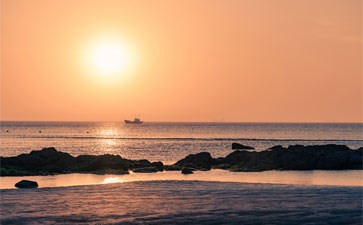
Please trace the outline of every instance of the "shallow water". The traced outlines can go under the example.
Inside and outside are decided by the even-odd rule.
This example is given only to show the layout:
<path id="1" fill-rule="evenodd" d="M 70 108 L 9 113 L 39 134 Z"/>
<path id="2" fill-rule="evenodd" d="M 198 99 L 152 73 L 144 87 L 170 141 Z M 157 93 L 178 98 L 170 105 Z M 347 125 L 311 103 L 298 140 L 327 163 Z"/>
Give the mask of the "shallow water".
<path id="1" fill-rule="evenodd" d="M 335 187 L 259 184 L 250 184 L 219 182 L 176 181 L 147 181 L 85 186 L 49 188 L 32 189 L 28 190 L 21 189 L 1 190 L 1 224 L 116 224 L 186 224 L 287 224 L 291 225 L 298 224 L 362 224 L 362 187 Z"/>
<path id="2" fill-rule="evenodd" d="M 99 184 L 116 183 L 120 183 L 136 181 L 176 180 L 183 181 L 189 180 L 204 181 L 236 182 L 243 183 L 255 183 L 278 184 L 301 185 L 314 186 L 318 185 L 341 186 L 358 186 L 363 187 L 363 172 L 356 170 L 334 171 L 321 171 L 317 170 L 313 171 L 275 171 L 253 172 L 232 172 L 224 170 L 217 170 L 206 171 L 196 171 L 192 174 L 188 175 L 181 174 L 180 171 L 167 171 L 155 173 L 133 173 L 126 175 L 105 175 L 83 174 L 70 174 L 50 176 L 9 177 L 0 177 L 0 188 L 3 189 L 14 188 L 15 183 L 23 179 L 37 181 L 40 187 L 54 187 Z"/>

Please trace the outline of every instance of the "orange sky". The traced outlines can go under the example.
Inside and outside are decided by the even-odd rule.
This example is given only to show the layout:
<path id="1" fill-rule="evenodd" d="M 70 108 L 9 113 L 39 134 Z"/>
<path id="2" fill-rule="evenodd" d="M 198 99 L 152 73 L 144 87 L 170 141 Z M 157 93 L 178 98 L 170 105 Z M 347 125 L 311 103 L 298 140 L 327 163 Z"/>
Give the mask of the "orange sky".
<path id="1" fill-rule="evenodd" d="M 102 120 L 115 121 L 133 117 L 139 113 L 145 121 L 227 121 L 256 122 L 362 122 L 363 109 L 362 88 L 362 0 L 227 0 L 143 1 L 101 0 L 1 0 L 1 120 Z M 113 80 L 101 75 L 91 75 L 93 66 L 83 64 L 87 44 L 102 36 L 113 37 L 129 47 L 135 56 L 133 69 L 119 72 Z"/>

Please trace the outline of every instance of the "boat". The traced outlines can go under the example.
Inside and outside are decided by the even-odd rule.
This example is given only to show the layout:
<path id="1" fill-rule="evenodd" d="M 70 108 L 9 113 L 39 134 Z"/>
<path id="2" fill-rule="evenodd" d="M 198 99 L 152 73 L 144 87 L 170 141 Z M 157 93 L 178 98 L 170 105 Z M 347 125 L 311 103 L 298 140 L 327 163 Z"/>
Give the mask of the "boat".
<path id="1" fill-rule="evenodd" d="M 134 118 L 134 120 L 124 120 L 125 124 L 141 124 L 144 122 L 142 121 L 138 118 Z"/>

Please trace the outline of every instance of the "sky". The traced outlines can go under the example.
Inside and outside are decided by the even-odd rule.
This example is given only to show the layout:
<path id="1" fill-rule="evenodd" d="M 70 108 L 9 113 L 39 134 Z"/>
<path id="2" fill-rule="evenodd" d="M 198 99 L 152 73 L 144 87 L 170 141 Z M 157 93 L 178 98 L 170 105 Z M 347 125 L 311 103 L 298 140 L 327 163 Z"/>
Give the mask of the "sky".
<path id="1" fill-rule="evenodd" d="M 136 1 L 112 0 L 1 0 L 1 120 L 54 121 L 119 121 L 139 115 L 146 121 L 255 122 L 363 122 L 363 107 L 362 54 L 363 50 L 362 21 L 362 0 L 159 0 L 155 1 L 141 0 Z"/>

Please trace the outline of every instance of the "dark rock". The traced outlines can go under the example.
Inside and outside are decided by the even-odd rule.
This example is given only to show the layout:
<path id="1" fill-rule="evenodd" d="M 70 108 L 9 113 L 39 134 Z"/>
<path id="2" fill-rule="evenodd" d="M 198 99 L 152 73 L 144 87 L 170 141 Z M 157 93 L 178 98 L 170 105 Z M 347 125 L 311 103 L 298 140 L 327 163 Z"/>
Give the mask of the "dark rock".
<path id="1" fill-rule="evenodd" d="M 356 169 L 363 169 L 363 163 L 362 148 L 353 151 L 344 145 L 339 145 L 329 144 L 327 145 L 316 145 L 312 146 L 292 145 L 285 148 L 281 146 L 275 146 L 264 151 L 260 152 L 243 151 L 239 150 L 233 152 L 227 156 L 215 159 L 212 159 L 207 153 L 192 154 L 174 164 L 173 166 L 186 167 L 192 168 L 198 170 L 204 170 L 210 166 L 219 169 L 227 169 L 233 171 L 237 171 L 252 172 L 270 170 L 333 170 Z"/>
<path id="2" fill-rule="evenodd" d="M 159 168 L 153 167 L 145 167 L 141 168 L 135 168 L 133 171 L 133 172 L 138 173 L 152 173 L 160 171 L 157 169 Z"/>
<path id="3" fill-rule="evenodd" d="M 222 163 L 227 164 L 225 163 L 233 165 L 239 163 L 246 163 L 247 161 L 251 161 L 254 156 L 255 158 L 256 153 L 255 152 L 241 151 L 237 150 L 239 151 L 235 151 L 228 155 L 222 162 Z"/>
<path id="4" fill-rule="evenodd" d="M 214 169 L 219 169 L 230 170 L 231 166 L 230 164 L 224 163 L 219 164 L 219 163 L 213 166 Z"/>
<path id="5" fill-rule="evenodd" d="M 279 151 L 277 150 L 285 150 L 285 148 L 280 145 L 275 146 L 271 147 L 267 150 Z"/>
<path id="6" fill-rule="evenodd" d="M 182 167 L 188 167 L 193 168 L 199 170 L 210 170 L 214 161 L 209 152 L 200 152 L 202 153 L 192 154 L 188 155 L 188 156 L 174 164 L 174 165 Z"/>
<path id="7" fill-rule="evenodd" d="M 118 155 L 111 155 L 107 154 L 98 156 L 92 155 L 81 155 L 77 157 L 74 157 L 67 153 L 57 151 L 56 149 L 51 147 L 52 148 L 44 148 L 41 150 L 33 151 L 28 154 L 22 154 L 15 157 L 0 157 L 0 168 L 1 176 L 17 176 L 40 175 L 62 174 L 69 173 L 77 173 L 116 174 L 127 174 L 129 169 L 140 168 L 145 168 L 152 167 L 153 170 L 162 171 L 164 166 L 161 162 L 154 162 L 152 163 L 147 160 L 131 160 L 125 159 Z"/>
<path id="8" fill-rule="evenodd" d="M 33 151 L 29 154 L 22 154 L 18 156 L 14 157 L 1 157 L 1 168 L 10 169 L 14 171 L 22 171 L 22 173 L 26 173 L 30 175 L 37 175 L 50 174 L 54 172 L 61 172 L 75 166 L 76 162 L 75 158 L 67 153 L 59 152 L 54 148 L 45 148 L 38 151 Z"/>
<path id="9" fill-rule="evenodd" d="M 162 162 L 151 162 L 147 160 L 131 160 L 125 159 L 118 155 L 108 155 L 110 154 L 96 156 L 92 155 L 83 155 L 74 157 L 67 153 L 57 151 L 55 148 L 47 148 L 37 151 L 33 151 L 28 154 L 22 154 L 15 157 L 0 157 L 0 176 L 18 176 L 41 175 L 60 174 L 80 172 L 81 173 L 97 173 L 104 174 L 108 173 L 117 174 L 126 174 L 130 170 L 137 172 L 154 172 L 166 170 L 182 170 L 183 167 L 198 170 L 209 170 L 212 168 L 226 169 L 234 171 L 254 171 L 277 170 L 334 170 L 357 169 L 363 169 L 363 148 L 352 150 L 344 145 L 339 145 L 329 144 L 327 145 L 316 145 L 312 146 L 292 145 L 286 148 L 281 146 L 275 146 L 266 150 L 261 152 L 237 150 L 225 157 L 213 159 L 209 152 L 203 152 L 196 154 L 191 154 L 175 163 L 174 165 L 164 166 Z"/>
<path id="10" fill-rule="evenodd" d="M 1 167 L 0 174 L 2 176 L 26 176 L 35 175 L 26 171 L 17 170 L 17 169 Z"/>
<path id="11" fill-rule="evenodd" d="M 176 165 L 164 165 L 164 170 L 169 171 L 181 171 L 183 167 Z"/>
<path id="12" fill-rule="evenodd" d="M 99 170 L 91 171 L 92 174 L 102 175 L 109 174 L 120 175 L 129 174 L 129 171 L 111 169 L 102 169 L 104 170 Z M 89 171 L 87 172 L 80 172 L 83 173 L 90 173 Z"/>
<path id="13" fill-rule="evenodd" d="M 130 161 L 129 164 L 129 169 L 134 171 L 140 169 L 147 168 L 151 167 L 156 168 L 157 171 L 162 171 L 164 170 L 164 166 L 162 162 L 155 162 L 151 163 L 150 161 L 143 159 L 144 160 L 140 160 Z"/>
<path id="14" fill-rule="evenodd" d="M 363 156 L 363 147 L 361 147 L 356 150 L 357 151 L 359 155 Z"/>
<path id="15" fill-rule="evenodd" d="M 192 174 L 193 172 L 191 168 L 188 168 L 186 167 L 182 169 L 181 173 L 186 175 L 187 174 Z"/>
<path id="16" fill-rule="evenodd" d="M 281 147 L 283 146 L 276 146 L 267 150 L 268 151 L 257 152 L 237 151 L 232 153 L 219 163 L 231 166 L 228 168 L 237 171 L 253 171 L 276 170 L 331 170 L 352 169 L 361 167 L 362 163 L 362 158 L 357 151 L 349 149 L 349 148 L 343 145 L 319 145 L 311 146 L 293 145 L 286 148 Z"/>
<path id="17" fill-rule="evenodd" d="M 232 149 L 241 149 L 252 150 L 256 148 L 249 146 L 247 146 L 243 145 L 238 143 L 232 143 Z"/>
<path id="18" fill-rule="evenodd" d="M 14 187 L 21 188 L 37 188 L 38 186 L 37 182 L 33 181 L 26 180 L 22 180 L 14 185 L 16 186 Z"/>
<path id="19" fill-rule="evenodd" d="M 151 162 L 145 159 L 141 159 L 143 160 L 137 160 L 129 162 L 129 169 L 132 170 L 136 168 L 140 168 L 149 167 L 151 163 Z"/>
<path id="20" fill-rule="evenodd" d="M 128 165 L 127 160 L 125 160 L 118 155 L 113 155 L 107 154 L 105 155 L 96 156 L 90 155 L 83 155 L 79 156 L 76 158 L 77 164 L 77 170 L 80 171 L 100 171 L 108 169 L 119 170 L 124 171 L 128 171 Z"/>
<path id="21" fill-rule="evenodd" d="M 158 161 L 160 162 L 155 162 L 151 163 L 151 166 L 155 167 L 158 171 L 163 171 L 164 170 L 164 166 L 162 162 Z"/>
<path id="22" fill-rule="evenodd" d="M 47 170 L 47 172 L 48 170 L 50 174 L 62 174 L 63 172 L 63 171 L 60 167 L 54 166 L 53 167 L 52 165 L 48 167 Z"/>

